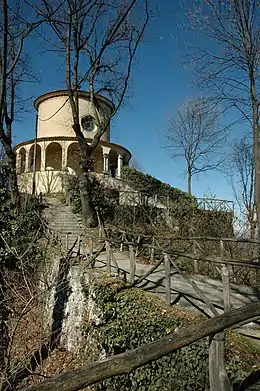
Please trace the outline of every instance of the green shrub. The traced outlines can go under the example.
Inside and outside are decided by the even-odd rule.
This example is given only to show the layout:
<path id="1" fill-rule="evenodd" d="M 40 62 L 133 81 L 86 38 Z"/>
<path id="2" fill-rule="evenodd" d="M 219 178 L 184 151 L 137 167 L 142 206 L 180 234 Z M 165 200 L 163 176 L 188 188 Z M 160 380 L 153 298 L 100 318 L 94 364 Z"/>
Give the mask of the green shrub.
<path id="1" fill-rule="evenodd" d="M 129 288 L 121 281 L 112 280 L 107 278 L 100 278 L 94 281 L 94 293 L 95 301 L 102 315 L 102 321 L 99 326 L 87 325 L 86 329 L 88 333 L 92 331 L 97 343 L 99 352 L 108 356 L 125 352 L 155 340 L 173 332 L 177 329 L 202 320 L 202 318 L 180 309 L 171 308 L 157 297 L 136 288 Z M 170 390 L 179 391 L 199 391 L 208 390 L 209 386 L 208 371 L 208 339 L 203 339 L 131 372 L 127 375 L 122 375 L 105 380 L 97 385 L 98 390 L 107 391 L 143 391 L 147 390 L 152 391 Z M 244 337 L 228 332 L 226 355 L 227 370 L 232 382 L 237 377 L 246 376 L 253 369 L 259 368 L 260 350 L 252 346 Z"/>
<path id="2" fill-rule="evenodd" d="M 125 165 L 122 169 L 122 179 L 126 181 L 130 186 L 136 190 L 143 192 L 148 196 L 152 196 L 156 194 L 161 197 L 170 197 L 171 201 L 175 200 L 186 200 L 190 203 L 196 203 L 196 199 L 192 196 L 187 193 L 182 191 L 167 184 L 155 178 L 148 174 L 145 174 L 135 169 L 131 168 Z"/>
<path id="3" fill-rule="evenodd" d="M 113 206 L 118 204 L 119 198 L 119 194 L 117 190 L 105 188 L 93 175 L 91 178 L 92 183 L 91 190 L 91 194 L 92 202 L 94 206 L 102 218 L 106 218 L 112 214 L 113 216 Z M 74 213 L 81 213 L 81 204 L 79 186 L 78 178 L 75 176 L 70 176 L 68 179 L 68 190 L 71 196 L 72 204 L 72 209 Z"/>
<path id="4" fill-rule="evenodd" d="M 96 284 L 95 295 L 98 299 L 98 307 L 102 309 L 105 321 L 103 325 L 97 330 L 99 350 L 109 355 L 118 354 L 130 350 L 157 339 L 172 332 L 178 328 L 188 325 L 190 321 L 194 321 L 195 317 L 187 315 L 183 316 L 176 311 L 168 307 L 159 299 L 138 289 L 125 289 L 120 291 L 121 285 L 108 284 Z M 99 390 L 117 391 L 121 390 L 142 391 L 173 390 L 177 391 L 190 390 L 206 390 L 208 386 L 208 340 L 202 340 L 135 370 L 128 375 L 119 376 L 106 380 L 98 385 Z"/>
<path id="5" fill-rule="evenodd" d="M 37 263 L 37 259 L 39 252 L 39 245 L 38 240 L 41 235 L 42 225 L 40 215 L 41 217 L 42 206 L 37 198 L 21 195 L 21 205 L 18 209 L 12 205 L 9 190 L 5 187 L 7 171 L 1 164 L 0 175 L 0 230 L 1 234 L 0 241 L 0 263 L 8 269 L 20 268 L 19 263 L 23 262 L 23 268 L 34 268 Z M 22 260 L 19 261 L 19 256 L 22 256 Z"/>

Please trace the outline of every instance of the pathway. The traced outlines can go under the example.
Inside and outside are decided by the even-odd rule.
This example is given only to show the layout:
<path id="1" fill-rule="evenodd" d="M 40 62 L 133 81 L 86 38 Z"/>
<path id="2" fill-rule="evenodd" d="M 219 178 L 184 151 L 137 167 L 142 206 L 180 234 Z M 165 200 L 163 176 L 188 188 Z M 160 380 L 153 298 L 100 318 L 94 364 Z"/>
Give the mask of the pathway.
<path id="1" fill-rule="evenodd" d="M 171 301 L 172 305 L 178 305 L 192 311 L 209 313 L 207 308 L 193 288 L 182 276 L 172 269 L 171 272 Z M 200 289 L 215 307 L 219 313 L 223 313 L 223 288 L 221 280 L 213 279 L 208 277 L 195 275 L 189 275 L 190 279 L 195 282 Z M 250 303 L 255 302 L 260 300 L 260 291 L 243 285 L 230 284 L 230 297 L 232 309 L 238 308 Z M 160 267 L 137 286 L 143 289 L 155 293 L 161 297 L 165 298 L 165 272 L 163 263 Z M 122 252 L 115 252 L 114 255 L 120 269 L 128 281 L 130 272 L 128 255 Z M 253 323 L 251 323 L 241 329 L 243 333 L 260 339 L 260 327 L 257 320 Z M 135 281 L 153 267 L 153 265 L 148 265 L 136 263 Z M 106 269 L 106 254 L 102 253 L 98 258 L 95 265 L 96 268 Z M 112 265 L 112 272 L 116 273 L 116 269 Z"/>

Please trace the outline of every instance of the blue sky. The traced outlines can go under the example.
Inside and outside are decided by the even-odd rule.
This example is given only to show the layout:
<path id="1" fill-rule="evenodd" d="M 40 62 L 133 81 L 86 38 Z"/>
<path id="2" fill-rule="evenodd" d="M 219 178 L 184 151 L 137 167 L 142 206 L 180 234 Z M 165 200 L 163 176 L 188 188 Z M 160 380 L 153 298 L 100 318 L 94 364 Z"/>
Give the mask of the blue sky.
<path id="1" fill-rule="evenodd" d="M 145 40 L 139 50 L 135 66 L 132 73 L 131 86 L 130 92 L 132 96 L 130 102 L 125 105 L 114 120 L 112 126 L 112 142 L 120 143 L 130 150 L 134 158 L 144 171 L 182 190 L 187 190 L 186 180 L 183 174 L 185 167 L 181 161 L 173 161 L 166 150 L 162 148 L 163 140 L 162 134 L 167 128 L 167 122 L 170 114 L 174 114 L 183 101 L 194 96 L 193 83 L 194 79 L 191 68 L 180 66 L 180 57 L 184 52 L 186 35 L 182 28 L 183 18 L 183 10 L 178 0 L 165 0 L 160 3 L 160 15 L 153 18 L 147 31 Z M 30 109 L 23 121 L 15 125 L 15 143 L 34 137 L 35 110 L 33 108 L 33 99 L 43 93 L 64 87 L 63 80 L 63 73 L 54 54 L 40 53 L 35 52 L 33 59 L 33 66 L 38 70 L 41 81 L 36 84 L 29 84 L 26 93 L 32 97 L 28 105 Z M 233 199 L 232 188 L 224 176 L 215 172 L 210 172 L 193 179 L 193 193 L 198 197 L 210 194 L 222 199 Z M 31 55 L 36 44 L 32 37 L 28 43 Z"/>

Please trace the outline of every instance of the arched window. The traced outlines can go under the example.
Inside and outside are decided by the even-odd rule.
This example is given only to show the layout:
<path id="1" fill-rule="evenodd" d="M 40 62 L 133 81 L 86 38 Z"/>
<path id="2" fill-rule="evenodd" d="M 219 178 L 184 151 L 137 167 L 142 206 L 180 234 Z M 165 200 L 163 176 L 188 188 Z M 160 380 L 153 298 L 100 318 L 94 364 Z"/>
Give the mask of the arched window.
<path id="1" fill-rule="evenodd" d="M 49 144 L 46 149 L 46 155 L 45 168 L 48 169 L 48 168 L 53 170 L 60 171 L 62 168 L 62 148 L 60 144 L 56 142 L 53 142 Z"/>
<path id="2" fill-rule="evenodd" d="M 20 163 L 19 171 L 20 173 L 24 173 L 26 168 L 25 166 L 26 164 L 26 152 L 25 148 L 22 147 L 19 151 L 19 155 Z"/>
<path id="3" fill-rule="evenodd" d="M 31 147 L 29 153 L 29 167 L 31 172 L 33 172 L 34 160 L 35 157 L 36 161 L 36 165 L 35 169 L 36 171 L 40 171 L 41 165 L 41 148 L 37 143 L 36 148 L 36 156 L 34 156 L 34 150 L 35 146 L 33 144 Z"/>
<path id="4" fill-rule="evenodd" d="M 75 142 L 75 143 L 70 144 L 67 151 L 67 167 L 71 168 L 73 171 L 77 173 L 79 168 L 79 150 L 78 143 Z"/>

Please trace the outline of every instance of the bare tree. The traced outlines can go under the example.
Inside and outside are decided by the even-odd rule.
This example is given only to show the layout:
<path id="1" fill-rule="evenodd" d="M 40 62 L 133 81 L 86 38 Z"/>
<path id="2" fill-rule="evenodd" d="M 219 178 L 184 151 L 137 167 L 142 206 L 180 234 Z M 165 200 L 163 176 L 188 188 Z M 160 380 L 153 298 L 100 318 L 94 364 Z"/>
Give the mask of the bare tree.
<path id="1" fill-rule="evenodd" d="M 55 0 L 51 1 L 42 0 L 41 5 L 37 9 L 39 14 L 49 19 L 49 23 L 56 35 L 57 40 L 55 44 L 59 46 L 65 58 L 64 76 L 72 114 L 72 126 L 78 142 L 80 153 L 79 184 L 81 197 L 83 218 L 86 226 L 95 226 L 97 222 L 96 214 L 91 201 L 91 179 L 89 173 L 89 168 L 92 154 L 97 147 L 100 139 L 109 125 L 111 118 L 116 114 L 124 100 L 127 90 L 132 67 L 136 52 L 148 22 L 149 17 L 148 0 L 113 0 L 108 2 L 103 0 L 79 0 L 75 1 L 69 0 L 64 1 L 58 13 L 52 18 L 54 7 L 60 2 Z M 96 130 L 95 136 L 89 144 L 85 138 L 81 128 L 79 112 L 79 89 L 87 89 L 90 93 L 90 99 Z M 114 105 L 111 113 L 106 113 L 104 107 L 100 104 L 99 93 L 113 101 Z"/>
<path id="2" fill-rule="evenodd" d="M 259 76 L 260 42 L 259 25 L 260 9 L 258 0 L 199 0 L 188 15 L 193 27 L 199 34 L 208 37 L 209 41 L 204 41 L 204 48 L 198 52 L 193 61 L 197 68 L 200 84 L 206 86 L 220 103 L 226 102 L 228 107 L 232 106 L 238 109 L 241 118 L 250 122 L 253 142 L 253 151 L 255 170 L 254 193 L 257 217 L 258 233 L 260 225 L 260 172 L 259 139 Z"/>
<path id="3" fill-rule="evenodd" d="M 246 217 L 247 225 L 250 230 L 250 238 L 254 240 L 255 232 L 255 210 L 254 187 L 254 159 L 253 155 L 252 142 L 247 136 L 244 136 L 234 141 L 230 155 L 230 164 L 232 180 L 233 190 L 236 200 L 239 206 L 240 212 L 242 215 Z"/>
<path id="4" fill-rule="evenodd" d="M 171 155 L 174 159 L 180 158 L 185 160 L 187 177 L 188 193 L 191 194 L 192 178 L 194 175 L 209 171 L 218 169 L 224 160 L 220 156 L 220 150 L 226 139 L 226 127 L 221 128 L 219 124 L 219 113 L 210 103 L 207 99 L 199 98 L 185 103 L 179 108 L 175 117 L 169 119 L 169 127 L 165 137 L 167 141 L 166 148 L 170 151 Z"/>
<path id="5" fill-rule="evenodd" d="M 9 2 L 6 0 L 1 0 L 0 27 L 0 141 L 4 149 L 9 168 L 9 185 L 12 199 L 17 205 L 19 198 L 19 193 L 17 184 L 16 169 L 16 157 L 12 147 L 12 127 L 15 115 L 15 106 L 17 102 L 17 88 L 24 80 L 26 73 L 26 69 L 23 56 L 24 42 L 28 36 L 42 21 L 38 20 L 33 22 L 25 20 L 24 16 L 25 12 L 24 7 L 20 0 Z"/>

